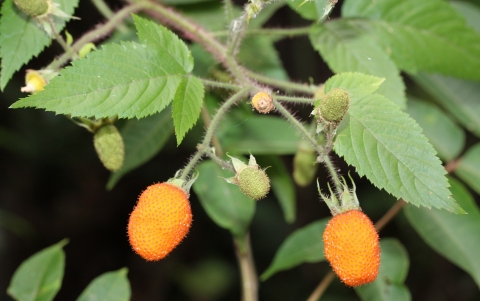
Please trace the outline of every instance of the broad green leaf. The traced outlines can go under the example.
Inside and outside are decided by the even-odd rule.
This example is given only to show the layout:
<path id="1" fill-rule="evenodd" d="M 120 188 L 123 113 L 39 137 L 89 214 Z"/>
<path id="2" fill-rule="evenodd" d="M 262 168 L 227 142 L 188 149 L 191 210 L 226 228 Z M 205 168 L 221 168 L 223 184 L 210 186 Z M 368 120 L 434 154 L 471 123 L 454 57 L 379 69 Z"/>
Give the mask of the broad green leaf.
<path id="1" fill-rule="evenodd" d="M 117 271 L 105 273 L 95 278 L 87 287 L 81 294 L 76 301 L 129 301 L 131 294 L 130 285 L 127 276 L 127 268 L 123 268 Z"/>
<path id="2" fill-rule="evenodd" d="M 121 169 L 111 174 L 107 184 L 107 189 L 112 189 L 121 178 L 127 173 L 148 161 L 156 155 L 163 147 L 173 132 L 173 126 L 169 109 L 140 120 L 134 119 L 130 120 L 119 130 L 123 138 L 125 147 L 125 156 L 124 163 Z"/>
<path id="3" fill-rule="evenodd" d="M 336 73 L 349 72 L 360 72 L 386 79 L 376 92 L 383 95 L 404 109 L 406 103 L 404 82 L 400 76 L 400 72 L 388 55 L 369 37 L 361 33 L 359 29 L 351 25 L 344 19 L 333 21 L 314 27 L 310 35 L 310 39 L 313 46 L 322 56 L 329 66 L 332 71 Z"/>
<path id="4" fill-rule="evenodd" d="M 371 94 L 377 91 L 385 79 L 370 75 L 357 72 L 345 72 L 333 76 L 326 81 L 325 86 L 325 94 L 334 88 L 340 88 L 346 90 L 350 93 L 358 95 L 363 94 Z"/>
<path id="5" fill-rule="evenodd" d="M 478 95 L 480 95 L 480 83 L 477 82 L 462 80 L 438 75 L 430 74 L 421 73 L 410 77 L 431 95 L 439 103 L 453 115 L 459 123 L 478 137 L 480 137 L 480 101 L 478 101 Z"/>
<path id="6" fill-rule="evenodd" d="M 323 232 L 330 218 L 324 218 L 295 231 L 287 237 L 277 251 L 271 264 L 262 274 L 259 278 L 263 281 L 269 278 L 277 272 L 290 269 L 306 262 L 310 263 L 319 262 L 325 260 L 323 249 Z"/>
<path id="7" fill-rule="evenodd" d="M 342 7 L 342 17 L 357 18 L 349 21 L 351 25 L 363 29 L 371 35 L 382 49 L 388 53 L 400 69 L 413 73 L 420 71 L 436 72 L 461 78 L 480 80 L 480 35 L 473 29 L 467 26 L 463 17 L 445 1 L 439 0 L 425 0 L 421 1 L 413 0 L 385 0 L 372 2 L 371 0 L 348 0 Z"/>
<path id="8" fill-rule="evenodd" d="M 287 121 L 277 117 L 254 115 L 240 119 L 230 118 L 223 121 L 217 134 L 223 148 L 227 152 L 246 154 L 275 154 L 279 155 L 286 154 L 294 154 L 297 149 L 297 145 L 299 138 L 295 131 Z"/>
<path id="9" fill-rule="evenodd" d="M 408 272 L 409 262 L 408 253 L 402 244 L 397 239 L 389 238 L 380 240 L 381 256 L 381 262 L 377 279 L 373 282 L 367 285 L 354 288 L 362 301 L 411 301 L 411 296 L 409 290 L 403 283 L 405 280 Z"/>
<path id="10" fill-rule="evenodd" d="M 35 20 L 25 14 L 16 8 L 12 0 L 5 0 L 1 8 L 0 29 L 0 51 L 1 65 L 0 90 L 3 90 L 14 73 L 20 69 L 25 64 L 40 53 L 45 47 L 51 43 L 51 39 L 43 29 L 39 27 Z M 75 8 L 78 4 L 78 0 L 54 0 L 53 2 L 59 4 L 60 9 L 69 15 L 73 14 Z M 63 18 L 53 17 L 57 32 L 61 32 L 64 27 L 67 20 Z"/>
<path id="11" fill-rule="evenodd" d="M 236 185 L 227 183 L 225 179 L 233 176 L 232 172 L 224 170 L 212 161 L 207 161 L 199 164 L 197 168 L 199 175 L 198 179 L 194 183 L 193 188 L 199 199 L 201 204 L 209 216 L 217 225 L 230 231 L 235 237 L 242 238 L 248 230 L 251 221 L 255 211 L 255 201 L 245 196 Z"/>
<path id="12" fill-rule="evenodd" d="M 173 102 L 172 113 L 177 141 L 177 145 L 179 146 L 185 135 L 196 123 L 200 115 L 202 104 L 203 106 L 204 92 L 204 87 L 202 82 L 198 78 L 191 76 L 187 77 L 184 77 L 177 89 Z"/>
<path id="13" fill-rule="evenodd" d="M 68 243 L 64 240 L 43 250 L 33 255 L 26 260 L 18 267 L 13 276 L 10 284 L 7 290 L 8 294 L 18 301 L 48 301 L 53 300 L 60 288 L 63 277 L 65 262 L 65 255 L 62 248 Z"/>
<path id="14" fill-rule="evenodd" d="M 99 118 L 115 116 L 122 118 L 140 118 L 148 116 L 163 110 L 172 100 L 179 85 L 186 73 L 192 70 L 192 59 L 185 45 L 171 32 L 149 21 L 142 21 L 138 16 L 135 20 L 137 24 L 140 38 L 147 45 L 130 42 L 126 42 L 119 45 L 106 45 L 101 49 L 90 54 L 87 58 L 74 61 L 71 66 L 64 69 L 47 85 L 45 90 L 18 101 L 11 106 L 12 108 L 29 107 L 43 108 L 49 111 L 54 111 L 58 114 L 68 114 L 74 117 L 92 117 Z"/>
<path id="15" fill-rule="evenodd" d="M 271 182 L 271 187 L 275 195 L 279 202 L 284 215 L 285 220 L 289 223 L 294 222 L 296 217 L 296 210 L 295 187 L 293 182 L 285 165 L 279 156 L 270 155 L 268 156 L 260 156 L 255 159 L 262 169 L 267 169 L 266 171 Z"/>
<path id="16" fill-rule="evenodd" d="M 288 0 L 287 3 L 290 7 L 304 18 L 308 20 L 312 20 L 317 21 L 324 17 L 327 13 L 328 14 L 331 8 L 326 6 L 331 0 L 313 0 L 315 1 L 307 0 Z"/>
<path id="17" fill-rule="evenodd" d="M 147 45 L 156 50 L 159 57 L 158 61 L 162 63 L 160 68 L 165 69 L 165 73 L 184 74 L 191 72 L 193 68 L 193 59 L 188 48 L 182 40 L 176 35 L 166 28 L 146 19 L 133 15 L 133 17 L 138 34 L 139 39 L 141 43 Z"/>
<path id="18" fill-rule="evenodd" d="M 345 128 L 338 132 L 334 148 L 337 154 L 343 157 L 347 163 L 355 167 L 359 175 L 366 176 L 376 187 L 384 189 L 395 197 L 400 198 L 417 206 L 433 207 L 445 209 L 450 212 L 463 213 L 462 209 L 458 206 L 450 195 L 445 171 L 432 146 L 425 136 L 421 134 L 421 129 L 416 122 L 403 112 L 393 103 L 381 95 L 373 94 L 356 97 L 351 95 L 351 103 Z"/>
<path id="19" fill-rule="evenodd" d="M 449 178 L 453 197 L 457 200 L 459 204 L 468 214 L 464 215 L 455 215 L 436 209 L 416 208 L 412 206 L 407 206 L 404 208 L 406 216 L 410 223 L 427 244 L 440 254 L 448 259 L 471 275 L 480 288 L 480 262 L 478 254 L 480 247 L 479 232 L 480 234 L 480 211 L 473 198 L 465 187 L 459 182 L 453 178 Z"/>
<path id="20" fill-rule="evenodd" d="M 479 33 L 480 33 L 480 8 L 479 6 L 472 3 L 461 1 L 450 1 L 449 3 L 466 19 L 467 25 L 471 26 L 473 28 Z"/>
<path id="21" fill-rule="evenodd" d="M 439 157 L 447 162 L 456 159 L 462 150 L 465 144 L 465 133 L 460 127 L 451 120 L 452 119 L 436 106 L 416 98 L 410 96 L 408 99 L 407 108 L 406 112 L 414 119 L 417 121 L 423 130 L 423 134 L 427 137 L 438 153 Z"/>
<path id="22" fill-rule="evenodd" d="M 461 157 L 455 170 L 455 174 L 462 180 L 470 186 L 475 191 L 480 194 L 480 143 L 475 144 L 475 145 L 468 149 L 466 153 Z"/>

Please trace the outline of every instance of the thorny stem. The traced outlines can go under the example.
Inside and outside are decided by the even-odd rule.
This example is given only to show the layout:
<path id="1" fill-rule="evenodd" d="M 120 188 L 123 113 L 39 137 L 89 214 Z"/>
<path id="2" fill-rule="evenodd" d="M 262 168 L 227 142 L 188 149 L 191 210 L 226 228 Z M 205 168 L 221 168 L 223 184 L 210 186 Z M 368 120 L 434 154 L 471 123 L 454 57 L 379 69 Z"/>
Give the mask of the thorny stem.
<path id="1" fill-rule="evenodd" d="M 239 263 L 241 276 L 242 297 L 241 301 L 258 301 L 257 291 L 258 293 L 258 281 L 255 266 L 253 260 L 253 254 L 252 252 L 249 234 L 247 233 L 241 240 L 236 238 L 234 240 L 237 259 Z"/>
<path id="2" fill-rule="evenodd" d="M 278 79 L 274 79 L 251 71 L 247 71 L 247 75 L 252 78 L 262 83 L 270 85 L 282 89 L 286 91 L 295 91 L 313 95 L 319 87 L 312 85 L 307 86 L 307 85 L 295 83 L 283 80 Z"/>
<path id="3" fill-rule="evenodd" d="M 107 19 L 111 19 L 115 14 L 105 2 L 104 0 L 91 0 L 91 1 L 99 12 Z M 123 33 L 128 33 L 128 28 L 123 24 L 121 23 L 117 25 L 116 29 Z"/>
<path id="4" fill-rule="evenodd" d="M 315 99 L 310 98 L 306 98 L 291 96 L 280 95 L 276 95 L 276 99 L 281 101 L 285 101 L 299 103 L 313 104 L 314 100 Z"/>
<path id="5" fill-rule="evenodd" d="M 252 35 L 273 36 L 286 36 L 291 37 L 304 35 L 308 35 L 311 31 L 311 27 L 300 27 L 298 28 L 290 28 L 282 29 L 272 28 L 250 29 L 245 30 L 245 35 Z M 228 36 L 230 33 L 230 31 L 219 31 L 211 33 L 213 36 L 220 37 Z"/>
<path id="6" fill-rule="evenodd" d="M 297 129 L 304 137 L 314 148 L 321 157 L 331 176 L 335 186 L 336 192 L 340 193 L 342 190 L 342 183 L 334 166 L 329 156 L 325 153 L 325 149 L 317 143 L 317 141 L 299 121 L 279 102 L 274 98 L 274 104 L 277 110 L 293 125 L 297 128 Z"/>
<path id="7" fill-rule="evenodd" d="M 201 144 L 197 147 L 197 151 L 193 157 L 190 160 L 186 167 L 183 169 L 179 178 L 185 180 L 202 157 L 209 152 L 211 142 L 215 132 L 221 120 L 226 113 L 230 108 L 232 106 L 242 99 L 247 93 L 249 89 L 244 88 L 226 100 L 218 110 L 211 121 L 206 132 L 203 140 Z M 210 152 L 209 156 L 215 155 Z"/>
<path id="8" fill-rule="evenodd" d="M 241 86 L 235 84 L 227 83 L 211 80 L 205 79 L 201 79 L 204 85 L 212 86 L 212 87 L 228 89 L 235 90 L 240 90 L 241 88 Z"/>

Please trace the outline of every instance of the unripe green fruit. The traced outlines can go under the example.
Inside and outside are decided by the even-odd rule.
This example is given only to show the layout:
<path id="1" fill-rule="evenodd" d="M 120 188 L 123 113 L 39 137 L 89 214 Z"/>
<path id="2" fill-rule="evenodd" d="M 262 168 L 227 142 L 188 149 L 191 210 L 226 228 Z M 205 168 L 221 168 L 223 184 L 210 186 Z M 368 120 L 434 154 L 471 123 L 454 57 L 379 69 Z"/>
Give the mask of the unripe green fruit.
<path id="1" fill-rule="evenodd" d="M 117 171 L 122 167 L 124 159 L 124 145 L 122 137 L 118 130 L 114 125 L 109 124 L 103 126 L 96 131 L 94 135 L 94 146 L 99 158 L 105 167 L 106 168 L 111 171 Z"/>
<path id="2" fill-rule="evenodd" d="M 339 123 L 343 118 L 347 112 L 349 107 L 350 102 L 348 93 L 341 89 L 335 88 L 327 93 L 321 100 L 318 108 L 319 114 L 325 121 L 333 123 Z"/>
<path id="3" fill-rule="evenodd" d="M 256 167 L 250 166 L 245 168 L 236 176 L 236 180 L 238 185 L 240 189 L 244 194 L 250 198 L 255 200 L 259 200 L 265 197 L 268 193 L 270 189 L 270 181 L 265 171 Z"/>
<path id="4" fill-rule="evenodd" d="M 48 10 L 49 5 L 48 4 L 47 0 L 14 0 L 15 5 L 23 12 L 28 15 L 32 17 L 36 17 L 45 14 Z"/>

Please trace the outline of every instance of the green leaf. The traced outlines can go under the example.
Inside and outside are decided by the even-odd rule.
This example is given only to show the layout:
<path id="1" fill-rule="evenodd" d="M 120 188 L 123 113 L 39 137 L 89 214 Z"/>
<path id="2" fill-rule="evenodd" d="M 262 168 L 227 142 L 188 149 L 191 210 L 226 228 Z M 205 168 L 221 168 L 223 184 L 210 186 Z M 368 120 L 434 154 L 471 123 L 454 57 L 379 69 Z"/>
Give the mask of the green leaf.
<path id="1" fill-rule="evenodd" d="M 421 132 L 421 128 L 407 114 L 400 111 L 399 107 L 381 95 L 374 94 L 361 96 L 351 95 L 351 103 L 345 128 L 337 134 L 334 150 L 345 159 L 347 163 L 355 167 L 360 176 L 366 176 L 376 187 L 384 189 L 395 197 L 400 198 L 417 206 L 442 208 L 455 213 L 463 213 L 462 209 L 458 206 L 450 195 L 445 171 L 432 146 Z"/>
<path id="2" fill-rule="evenodd" d="M 280 58 L 274 46 L 274 41 L 272 38 L 264 36 L 252 36 L 250 37 L 246 37 L 242 42 L 238 56 L 239 61 L 251 70 L 258 72 L 273 78 L 284 79 L 288 79 L 288 75 L 284 69 Z"/>
<path id="3" fill-rule="evenodd" d="M 29 107 L 43 108 L 49 111 L 54 111 L 58 114 L 68 114 L 74 117 L 90 117 L 99 118 L 115 116 L 122 118 L 141 118 L 161 111 L 171 102 L 179 85 L 187 72 L 191 71 L 193 67 L 192 59 L 184 43 L 170 31 L 150 21 L 142 21 L 137 16 L 136 21 L 139 37 L 147 45 L 130 42 L 126 42 L 119 45 L 106 45 L 101 49 L 90 54 L 87 58 L 74 61 L 71 67 L 66 68 L 46 86 L 45 90 L 18 101 L 11 106 L 12 108 Z"/>
<path id="4" fill-rule="evenodd" d="M 95 278 L 87 287 L 78 298 L 77 301 L 129 301 L 131 294 L 130 285 L 127 276 L 127 268 L 123 268 L 117 271 L 105 273 Z"/>
<path id="5" fill-rule="evenodd" d="M 323 58 L 328 64 L 331 70 L 336 73 L 349 72 L 359 72 L 364 73 L 382 78 L 385 78 L 385 82 L 379 87 L 377 93 L 381 94 L 393 101 L 403 109 L 406 103 L 404 82 L 400 76 L 400 72 L 386 52 L 367 36 L 361 33 L 359 29 L 351 25 L 345 20 L 343 20 L 333 21 L 314 27 L 310 35 L 310 39 L 313 46 L 321 54 Z"/>
<path id="6" fill-rule="evenodd" d="M 62 248 L 67 244 L 67 240 L 63 240 L 58 243 L 42 250 L 33 255 L 23 262 L 15 272 L 13 276 L 10 284 L 7 290 L 8 294 L 18 301 L 48 301 L 52 300 L 60 289 L 64 271 L 65 261 L 65 255 Z"/>
<path id="7" fill-rule="evenodd" d="M 468 81 L 437 75 L 420 73 L 410 77 L 431 95 L 440 104 L 447 109 L 449 113 L 453 115 L 459 123 L 478 137 L 480 137 L 480 103 L 477 99 L 478 95 L 480 95 L 480 86 L 479 82 Z"/>
<path id="8" fill-rule="evenodd" d="M 436 106 L 416 98 L 410 96 L 408 97 L 407 112 L 411 117 L 417 121 L 423 130 L 423 134 L 428 138 L 438 153 L 438 156 L 448 162 L 457 158 L 457 157 L 463 149 L 465 144 L 465 133 L 460 127 L 451 120 L 452 119 Z"/>
<path id="9" fill-rule="evenodd" d="M 263 169 L 267 168 L 268 177 L 270 178 L 272 190 L 279 202 L 285 218 L 286 222 L 293 223 L 296 217 L 296 202 L 295 187 L 293 182 L 285 165 L 279 156 L 271 155 L 269 156 L 260 156 L 256 158 L 257 162 Z"/>
<path id="10" fill-rule="evenodd" d="M 480 79 L 480 36 L 471 28 L 467 26 L 463 17 L 445 1 L 439 0 L 426 0 L 422 1 L 412 0 L 385 0 L 373 2 L 369 0 L 348 0 L 342 7 L 342 17 L 365 18 L 369 20 L 354 19 L 349 21 L 351 25 L 363 29 L 371 35 L 382 49 L 386 50 L 400 69 L 413 73 L 421 70 L 445 74 L 467 79 Z"/>
<path id="11" fill-rule="evenodd" d="M 403 283 L 405 280 L 408 272 L 409 264 L 408 254 L 405 248 L 397 239 L 389 238 L 380 240 L 381 254 L 381 262 L 377 279 L 373 282 L 367 285 L 354 288 L 362 301 L 411 301 L 411 296 L 409 290 Z"/>
<path id="12" fill-rule="evenodd" d="M 358 95 L 365 94 L 371 94 L 377 91 L 385 79 L 370 75 L 357 72 L 346 72 L 335 75 L 328 79 L 325 83 L 325 93 L 327 93 L 334 88 L 340 88 L 349 92 L 350 93 Z"/>
<path id="13" fill-rule="evenodd" d="M 159 60 L 162 64 L 160 68 L 165 69 L 165 73 L 186 74 L 192 71 L 193 67 L 193 59 L 188 48 L 182 40 L 176 35 L 166 28 L 146 19 L 133 15 L 133 17 L 138 34 L 139 39 L 141 43 L 147 45 L 156 50 L 159 57 Z"/>
<path id="14" fill-rule="evenodd" d="M 17 9 L 12 0 L 5 0 L 1 8 L 0 29 L 0 51 L 1 65 L 0 90 L 3 90 L 14 73 L 19 70 L 22 66 L 40 53 L 51 41 L 46 32 L 38 26 L 37 22 L 22 12 Z M 78 0 L 55 0 L 55 3 L 59 4 L 59 8 L 67 14 L 72 15 L 76 6 L 78 5 Z M 57 32 L 61 32 L 64 27 L 67 20 L 63 18 L 53 17 Z"/>
<path id="15" fill-rule="evenodd" d="M 462 180 L 470 186 L 475 191 L 480 194 L 480 143 L 475 144 L 475 145 L 468 149 L 466 153 L 461 157 L 455 170 L 455 174 Z"/>
<path id="16" fill-rule="evenodd" d="M 425 208 L 416 208 L 412 206 L 407 206 L 404 208 L 406 216 L 410 223 L 427 244 L 440 254 L 464 270 L 472 276 L 480 288 L 480 261 L 478 255 L 478 251 L 480 248 L 480 240 L 478 239 L 480 231 L 480 211 L 473 198 L 465 187 L 459 182 L 452 178 L 449 178 L 453 195 L 460 205 L 468 214 L 466 215 L 453 215 L 446 212 L 435 209 L 429 210 Z"/>
<path id="17" fill-rule="evenodd" d="M 203 106 L 204 92 L 204 87 L 202 82 L 198 78 L 191 76 L 184 78 L 178 87 L 173 102 L 172 113 L 177 141 L 177 145 L 179 146 L 185 135 L 196 123 L 200 115 L 202 104 Z"/>
<path id="18" fill-rule="evenodd" d="M 121 169 L 111 174 L 107 184 L 107 189 L 111 190 L 124 175 L 148 161 L 156 155 L 163 147 L 173 132 L 173 126 L 169 109 L 140 120 L 133 119 L 127 121 L 125 125 L 119 130 L 123 138 L 125 147 L 125 156 L 124 163 Z"/>
<path id="19" fill-rule="evenodd" d="M 224 170 L 212 161 L 206 161 L 198 165 L 197 169 L 200 174 L 193 186 L 193 188 L 199 199 L 201 204 L 210 218 L 219 226 L 229 230 L 236 238 L 242 238 L 248 230 L 251 221 L 255 211 L 255 201 L 245 196 L 236 185 L 227 183 L 225 179 L 232 176 L 231 172 Z"/>
<path id="20" fill-rule="evenodd" d="M 226 152 L 230 152 L 243 154 L 247 154 L 251 153 L 255 155 L 268 154 L 275 154 L 279 155 L 286 154 L 294 154 L 297 149 L 297 145 L 299 138 L 295 131 L 287 121 L 277 117 L 271 116 L 264 116 L 254 115 L 252 116 L 239 119 L 233 118 L 226 119 L 220 127 L 217 135 L 221 142 L 222 146 Z"/>
<path id="21" fill-rule="evenodd" d="M 293 268 L 305 262 L 312 263 L 319 262 L 325 260 L 323 249 L 323 232 L 330 218 L 324 218 L 297 230 L 287 237 L 277 251 L 271 264 L 262 274 L 260 278 L 263 281 L 269 278 L 277 272 Z"/>

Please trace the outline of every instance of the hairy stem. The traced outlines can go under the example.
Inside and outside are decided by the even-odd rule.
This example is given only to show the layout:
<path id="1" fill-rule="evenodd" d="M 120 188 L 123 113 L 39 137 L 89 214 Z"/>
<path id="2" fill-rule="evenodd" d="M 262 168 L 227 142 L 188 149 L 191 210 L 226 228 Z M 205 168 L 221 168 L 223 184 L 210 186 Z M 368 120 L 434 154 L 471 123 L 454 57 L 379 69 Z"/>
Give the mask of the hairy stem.
<path id="1" fill-rule="evenodd" d="M 281 95 L 276 95 L 276 99 L 282 101 L 293 102 L 298 103 L 313 104 L 313 103 L 315 100 L 311 98 L 307 98 L 291 96 Z"/>
<path id="2" fill-rule="evenodd" d="M 270 28 L 248 29 L 245 32 L 246 35 L 251 35 L 272 36 L 284 36 L 291 37 L 298 36 L 307 35 L 311 32 L 311 27 L 300 27 L 298 28 L 288 28 L 284 29 Z M 211 33 L 213 36 L 220 37 L 228 36 L 230 33 L 230 31 L 219 31 Z"/>
<path id="3" fill-rule="evenodd" d="M 107 19 L 111 19 L 114 15 L 115 14 L 105 2 L 104 0 L 91 0 L 91 1 L 99 12 Z M 116 28 L 117 29 L 121 32 L 123 33 L 127 33 L 128 29 L 124 24 L 120 23 Z"/>
<path id="4" fill-rule="evenodd" d="M 224 102 L 218 110 L 211 121 L 205 134 L 204 138 L 202 142 L 197 148 L 198 150 L 190 160 L 186 167 L 183 169 L 179 178 L 182 179 L 186 179 L 198 162 L 203 156 L 209 152 L 211 146 L 210 145 L 220 121 L 230 108 L 243 98 L 247 93 L 248 89 L 244 88 L 236 93 Z M 209 155 L 212 156 L 212 154 Z"/>
<path id="5" fill-rule="evenodd" d="M 67 43 L 62 36 L 58 33 L 54 23 L 50 17 L 49 18 L 48 16 L 47 21 L 51 27 L 52 33 L 55 39 L 61 46 L 64 49 L 65 53 L 72 57 L 73 57 L 76 55 L 76 51 L 73 50 L 71 46 L 67 44 Z"/>
<path id="6" fill-rule="evenodd" d="M 262 83 L 270 85 L 281 89 L 287 91 L 295 91 L 309 94 L 313 95 L 316 91 L 319 88 L 313 85 L 308 86 L 303 84 L 299 84 L 288 81 L 270 78 L 266 76 L 256 73 L 252 71 L 247 71 L 247 75 L 252 78 Z"/>
<path id="7" fill-rule="evenodd" d="M 205 79 L 201 79 L 202 83 L 205 85 L 217 88 L 222 88 L 226 89 L 237 90 L 241 89 L 241 86 L 235 84 L 227 83 L 211 80 Z"/>

